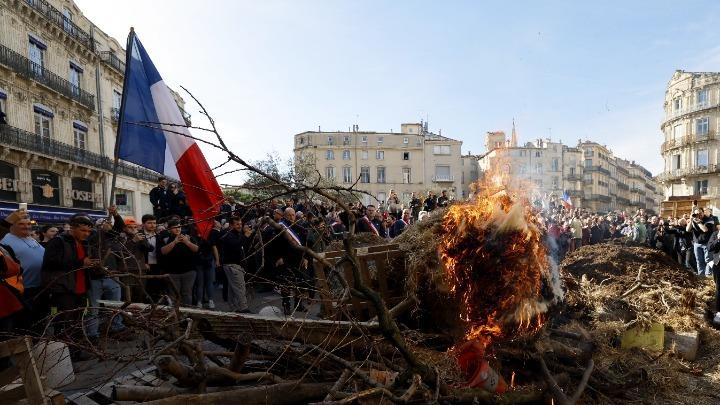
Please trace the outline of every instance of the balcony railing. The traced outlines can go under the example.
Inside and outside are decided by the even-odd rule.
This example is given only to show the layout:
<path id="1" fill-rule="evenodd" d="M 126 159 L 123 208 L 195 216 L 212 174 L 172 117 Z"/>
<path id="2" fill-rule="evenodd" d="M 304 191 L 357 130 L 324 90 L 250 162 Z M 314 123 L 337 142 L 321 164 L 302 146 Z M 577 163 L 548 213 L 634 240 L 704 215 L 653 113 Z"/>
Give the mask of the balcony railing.
<path id="1" fill-rule="evenodd" d="M 450 175 L 436 175 L 432 177 L 432 181 L 436 183 L 447 182 L 454 182 L 454 176 Z"/>
<path id="2" fill-rule="evenodd" d="M 609 195 L 595 194 L 591 194 L 589 198 L 587 199 L 592 200 L 594 200 L 604 202 L 609 202 L 611 201 L 611 197 Z"/>
<path id="3" fill-rule="evenodd" d="M 112 171 L 112 160 L 105 156 L 89 151 L 52 139 L 44 138 L 34 133 L 7 125 L 0 125 L 0 144 L 29 152 L 41 154 L 52 158 L 59 159 L 106 171 Z M 160 175 L 152 170 L 120 161 L 117 173 L 139 179 L 155 182 Z"/>
<path id="4" fill-rule="evenodd" d="M 718 134 L 714 131 L 709 131 L 704 134 L 693 134 L 687 135 L 674 139 L 669 140 L 663 143 L 661 147 L 661 152 L 667 152 L 667 151 L 685 146 L 698 142 L 702 142 L 716 139 Z"/>
<path id="5" fill-rule="evenodd" d="M 666 114 L 665 122 L 671 121 L 684 115 L 708 109 L 720 107 L 720 102 L 706 102 L 704 103 L 697 103 L 678 110 L 674 110 Z"/>
<path id="6" fill-rule="evenodd" d="M 581 181 L 583 177 L 577 174 L 571 174 L 564 177 L 567 179 L 565 180 L 570 181 Z"/>
<path id="7" fill-rule="evenodd" d="M 101 51 L 100 54 L 101 60 L 108 65 L 113 68 L 120 73 L 124 75 L 125 71 L 125 63 L 120 60 L 113 52 L 109 51 Z"/>
<path id="8" fill-rule="evenodd" d="M 688 176 L 707 174 L 720 173 L 720 165 L 712 164 L 710 165 L 706 165 L 687 168 L 675 169 L 665 172 L 664 172 L 657 176 L 658 181 L 664 181 L 677 179 Z"/>
<path id="9" fill-rule="evenodd" d="M 629 185 L 626 185 L 628 184 L 618 182 L 617 184 L 617 188 L 620 189 L 625 190 L 629 190 Z"/>
<path id="10" fill-rule="evenodd" d="M 91 36 L 65 16 L 57 9 L 45 0 L 25 0 L 26 3 L 33 9 L 59 27 L 68 35 L 86 47 L 91 51 L 95 51 L 95 44 Z"/>
<path id="11" fill-rule="evenodd" d="M 566 190 L 567 194 L 571 197 L 580 197 L 580 198 L 584 197 L 584 191 L 582 190 Z"/>
<path id="12" fill-rule="evenodd" d="M 618 197 L 617 196 L 616 201 L 619 204 L 630 205 L 631 203 L 629 199 L 622 197 Z"/>
<path id="13" fill-rule="evenodd" d="M 595 171 L 603 173 L 607 175 L 610 175 L 610 171 L 600 166 L 587 166 L 584 168 L 585 172 L 590 172 Z"/>
<path id="14" fill-rule="evenodd" d="M 16 52 L 0 44 L 0 64 L 6 65 L 12 70 L 22 76 L 35 81 L 61 94 L 66 97 L 76 101 L 89 109 L 94 110 L 95 104 L 94 95 L 85 91 L 40 65 L 33 62 Z"/>

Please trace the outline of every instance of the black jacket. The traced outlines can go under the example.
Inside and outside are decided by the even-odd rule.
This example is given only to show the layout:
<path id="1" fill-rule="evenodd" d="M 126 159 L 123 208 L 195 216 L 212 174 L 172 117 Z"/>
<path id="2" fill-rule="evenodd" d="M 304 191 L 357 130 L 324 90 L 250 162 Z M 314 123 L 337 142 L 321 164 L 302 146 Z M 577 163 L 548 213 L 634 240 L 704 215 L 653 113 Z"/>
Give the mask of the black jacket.
<path id="1" fill-rule="evenodd" d="M 155 186 L 149 193 L 150 201 L 154 208 L 157 208 L 163 211 L 167 211 L 169 208 L 169 194 L 168 190 L 159 186 Z"/>
<path id="2" fill-rule="evenodd" d="M 41 269 L 43 281 L 43 286 L 49 286 L 49 291 L 56 292 L 71 293 L 75 291 L 76 270 L 83 267 L 83 261 L 78 258 L 75 239 L 69 234 L 63 233 L 49 241 L 46 245 Z M 86 285 L 90 285 L 89 271 L 85 271 Z M 87 256 L 87 242 L 82 242 L 82 247 L 85 251 Z"/>

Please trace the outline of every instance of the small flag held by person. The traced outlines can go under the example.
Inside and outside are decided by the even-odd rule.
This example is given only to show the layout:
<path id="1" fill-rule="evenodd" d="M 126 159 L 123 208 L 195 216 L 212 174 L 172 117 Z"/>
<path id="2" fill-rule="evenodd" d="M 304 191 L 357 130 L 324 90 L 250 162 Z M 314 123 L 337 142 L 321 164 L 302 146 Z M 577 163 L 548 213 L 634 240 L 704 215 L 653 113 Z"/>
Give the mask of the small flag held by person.
<path id="1" fill-rule="evenodd" d="M 567 191 L 566 190 L 563 194 L 562 199 L 562 203 L 564 208 L 567 209 L 571 209 L 573 206 L 572 200 L 571 199 Z"/>

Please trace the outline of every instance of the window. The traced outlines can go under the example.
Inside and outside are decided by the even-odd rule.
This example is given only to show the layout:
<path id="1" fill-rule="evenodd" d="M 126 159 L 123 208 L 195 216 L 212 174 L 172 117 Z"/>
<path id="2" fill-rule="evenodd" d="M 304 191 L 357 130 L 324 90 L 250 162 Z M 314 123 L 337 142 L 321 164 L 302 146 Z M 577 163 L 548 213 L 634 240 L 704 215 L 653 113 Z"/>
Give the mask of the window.
<path id="1" fill-rule="evenodd" d="M 332 136 L 328 136 L 327 140 L 327 144 L 330 145 L 334 145 L 334 138 Z"/>
<path id="2" fill-rule="evenodd" d="M 526 174 L 527 172 L 527 166 L 523 164 L 522 163 L 519 167 L 519 173 L 522 174 Z"/>
<path id="3" fill-rule="evenodd" d="M 410 184 L 412 183 L 411 178 L 411 168 L 402 168 L 403 185 L 404 184 Z"/>
<path id="4" fill-rule="evenodd" d="M 696 135 L 700 135 L 700 136 L 709 134 L 708 133 L 709 127 L 709 119 L 708 117 L 704 117 L 702 118 L 696 119 L 695 123 L 696 125 Z"/>
<path id="5" fill-rule="evenodd" d="M 115 90 L 113 90 L 112 104 L 111 113 L 111 119 L 115 120 L 115 121 L 119 120 L 119 117 L 122 97 L 121 93 Z"/>
<path id="6" fill-rule="evenodd" d="M 365 166 L 361 167 L 360 180 L 361 183 L 369 183 L 370 181 L 369 168 L 370 167 Z"/>
<path id="7" fill-rule="evenodd" d="M 385 174 L 385 167 L 377 167 L 377 179 L 376 177 L 377 183 L 386 183 Z"/>
<path id="8" fill-rule="evenodd" d="M 592 166 L 592 159 L 586 159 L 585 162 L 585 168 L 591 168 Z"/>
<path id="9" fill-rule="evenodd" d="M 570 167 L 569 170 L 569 175 L 573 176 L 574 174 L 575 176 L 575 169 L 574 167 Z"/>
<path id="10" fill-rule="evenodd" d="M 52 117 L 37 111 L 35 113 L 34 120 L 35 134 L 46 140 L 52 138 Z"/>
<path id="11" fill-rule="evenodd" d="M 552 171 L 559 171 L 559 160 L 558 158 L 554 158 L 552 161 Z"/>
<path id="12" fill-rule="evenodd" d="M 709 98 L 708 97 L 708 89 L 701 89 L 703 90 L 698 90 L 696 93 L 696 103 L 698 107 L 704 107 L 708 105 Z"/>
<path id="13" fill-rule="evenodd" d="M 304 143 L 304 137 L 300 137 L 299 140 L 299 142 L 302 146 Z"/>
<path id="14" fill-rule="evenodd" d="M 368 141 L 368 137 L 366 136 L 362 136 L 361 140 L 363 144 L 364 143 L 367 143 Z"/>
<path id="15" fill-rule="evenodd" d="M 348 136 L 343 136 L 343 145 L 349 145 L 350 143 L 350 137 Z"/>
<path id="16" fill-rule="evenodd" d="M 588 183 L 592 183 L 592 174 L 590 173 L 584 173 L 583 178 L 584 182 Z"/>
<path id="17" fill-rule="evenodd" d="M 383 150 L 379 150 L 377 151 L 376 152 L 376 159 L 379 160 L 384 160 L 384 152 Z"/>
<path id="18" fill-rule="evenodd" d="M 673 127 L 673 139 L 678 140 L 683 136 L 684 136 L 684 124 L 678 124 Z"/>
<path id="19" fill-rule="evenodd" d="M 66 32 L 71 33 L 72 33 L 73 29 L 72 25 L 72 20 L 73 16 L 71 12 L 67 8 L 63 8 L 63 26 Z"/>
<path id="20" fill-rule="evenodd" d="M 70 75 L 69 80 L 72 86 L 71 88 L 72 92 L 76 95 L 80 94 L 81 86 L 82 79 L 83 69 L 77 65 L 71 62 L 70 65 Z"/>
<path id="21" fill-rule="evenodd" d="M 697 151 L 696 161 L 696 165 L 702 167 L 707 167 L 708 165 L 708 150 L 706 149 L 702 149 Z"/>
<path id="22" fill-rule="evenodd" d="M 368 158 L 368 152 L 367 150 L 363 150 L 361 153 L 361 156 L 362 160 L 367 160 Z"/>
<path id="23" fill-rule="evenodd" d="M 33 74 L 37 76 L 43 76 L 44 56 L 44 52 L 47 48 L 43 43 L 33 37 L 30 37 L 30 41 L 28 54 L 31 62 L 31 69 Z"/>
<path id="24" fill-rule="evenodd" d="M 0 112 L 2 112 L 6 114 L 6 122 L 10 122 L 7 119 L 7 112 L 6 105 L 5 94 L 0 91 Z"/>
<path id="25" fill-rule="evenodd" d="M 325 170 L 325 178 L 329 180 L 334 180 L 335 178 L 335 168 L 332 166 L 327 166 Z"/>
<path id="26" fill-rule="evenodd" d="M 343 150 L 342 155 L 342 159 L 345 160 L 349 160 L 351 159 L 350 154 L 350 150 Z"/>
<path id="27" fill-rule="evenodd" d="M 408 137 L 404 137 L 403 140 L 403 144 L 407 144 L 406 145 L 409 143 L 409 139 Z"/>
<path id="28" fill-rule="evenodd" d="M 682 100 L 680 97 L 673 99 L 673 111 L 676 112 L 680 112 L 682 109 Z"/>
<path id="29" fill-rule="evenodd" d="M 673 155 L 672 162 L 673 163 L 672 168 L 675 169 L 680 169 L 681 165 L 681 155 L 679 154 L 675 154 L 677 155 Z"/>
<path id="30" fill-rule="evenodd" d="M 433 154 L 436 155 L 450 155 L 450 145 L 434 145 L 433 148 Z"/>
<path id="31" fill-rule="evenodd" d="M 556 189 L 559 187 L 559 181 L 558 177 L 553 177 L 552 180 L 552 186 L 555 190 Z"/>
<path id="32" fill-rule="evenodd" d="M 444 165 L 440 166 L 436 166 L 435 169 L 435 177 L 436 181 L 452 181 L 450 169 L 450 166 Z"/>
<path id="33" fill-rule="evenodd" d="M 410 152 L 403 152 L 402 159 L 408 161 L 406 160 L 410 160 Z"/>
<path id="34" fill-rule="evenodd" d="M 703 195 L 709 194 L 708 193 L 708 180 L 698 180 L 700 181 L 696 181 L 696 194 Z"/>
<path id="35" fill-rule="evenodd" d="M 382 144 L 384 141 L 384 137 L 380 136 L 379 138 L 378 136 L 377 142 L 378 144 Z"/>
<path id="36" fill-rule="evenodd" d="M 542 163 L 536 163 L 535 170 L 535 171 L 537 174 L 541 174 L 542 172 Z"/>
<path id="37" fill-rule="evenodd" d="M 535 151 L 535 158 L 536 156 L 538 158 L 542 156 L 542 152 L 540 151 Z"/>
<path id="38" fill-rule="evenodd" d="M 326 152 L 326 160 L 334 160 L 334 151 L 330 149 L 329 148 Z"/>
<path id="39" fill-rule="evenodd" d="M 86 128 L 80 128 L 78 124 L 74 124 L 73 128 L 74 138 L 74 146 L 82 150 L 86 150 L 87 130 Z"/>
<path id="40" fill-rule="evenodd" d="M 343 167 L 343 182 L 346 183 L 352 183 L 353 181 L 351 169 L 352 168 L 348 166 L 344 166 L 346 167 Z"/>

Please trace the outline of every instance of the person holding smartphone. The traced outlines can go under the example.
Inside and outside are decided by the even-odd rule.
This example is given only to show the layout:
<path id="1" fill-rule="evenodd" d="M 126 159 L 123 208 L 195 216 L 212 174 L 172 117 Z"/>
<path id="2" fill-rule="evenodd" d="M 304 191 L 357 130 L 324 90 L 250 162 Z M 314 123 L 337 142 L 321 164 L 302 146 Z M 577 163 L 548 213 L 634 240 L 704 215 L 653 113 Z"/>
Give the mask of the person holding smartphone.
<path id="1" fill-rule="evenodd" d="M 70 218 L 70 231 L 59 236 L 49 241 L 45 249 L 41 271 L 44 290 L 52 294 L 51 305 L 57 307 L 58 315 L 54 320 L 56 334 L 69 341 L 79 342 L 83 334 L 82 328 L 77 326 L 82 322 L 83 312 L 90 285 L 90 271 L 99 266 L 99 260 L 89 258 L 87 240 L 93 230 L 94 225 L 91 219 L 85 215 L 77 214 Z M 78 348 L 82 345 L 70 345 L 70 352 L 72 361 L 85 360 L 90 358 L 89 354 Z"/>
<path id="2" fill-rule="evenodd" d="M 198 254 L 199 248 L 197 240 L 183 233 L 180 221 L 176 219 L 168 221 L 168 234 L 161 238 L 160 245 L 158 246 L 160 254 L 164 257 L 162 266 L 165 274 L 169 274 L 180 295 L 179 299 L 181 304 L 185 306 L 192 306 L 193 288 L 196 279 L 195 260 L 195 255 Z"/>

